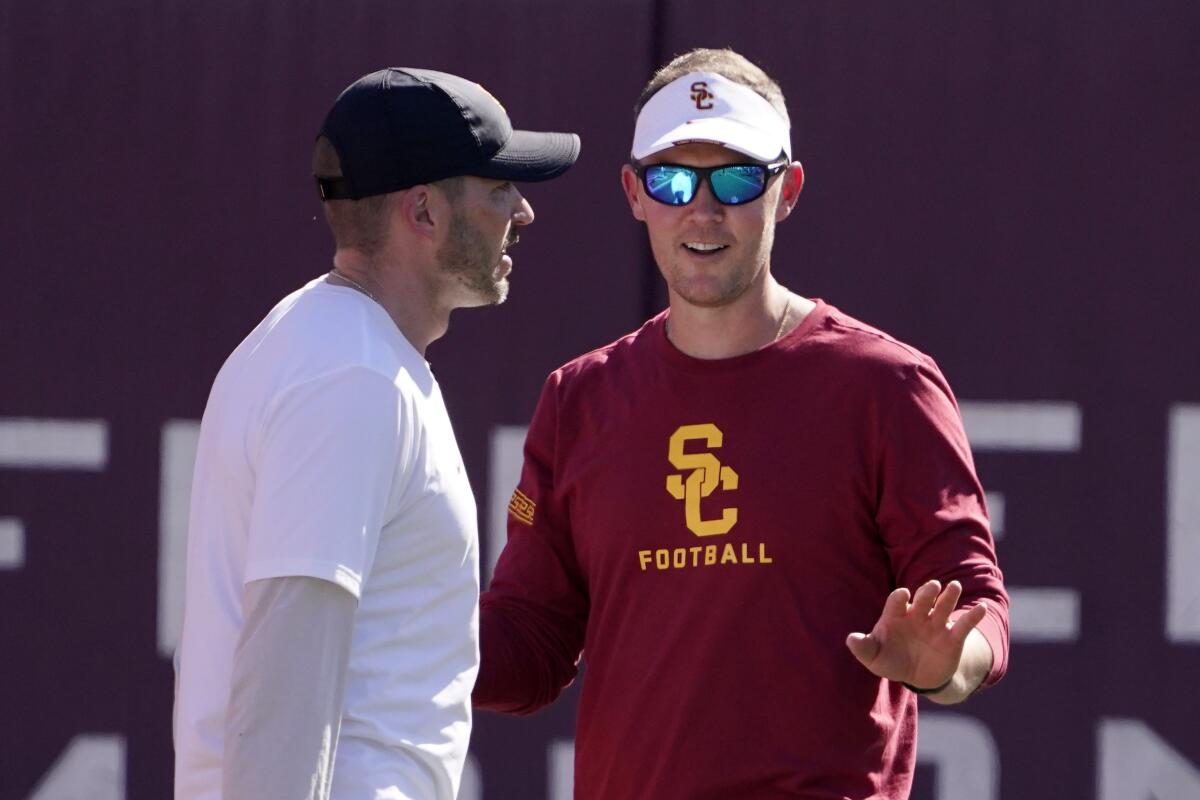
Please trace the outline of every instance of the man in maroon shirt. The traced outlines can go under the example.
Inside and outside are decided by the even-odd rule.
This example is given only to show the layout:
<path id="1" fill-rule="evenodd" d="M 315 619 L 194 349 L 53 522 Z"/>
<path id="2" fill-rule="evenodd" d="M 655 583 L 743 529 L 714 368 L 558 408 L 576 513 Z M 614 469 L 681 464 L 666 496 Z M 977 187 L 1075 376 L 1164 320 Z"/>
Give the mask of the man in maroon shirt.
<path id="1" fill-rule="evenodd" d="M 669 309 L 630 334 L 559 369 L 545 383 L 526 442 L 524 471 L 510 507 L 509 539 L 481 608 L 482 665 L 473 699 L 477 708 L 524 714 L 551 702 L 574 677 L 581 653 L 588 659 L 575 739 L 577 798 L 818 798 L 899 800 L 909 795 L 915 758 L 917 693 L 950 705 L 999 680 L 1007 665 L 1007 600 L 987 523 L 984 500 L 951 390 L 932 359 L 826 304 L 791 293 L 771 277 L 774 226 L 790 214 L 803 186 L 803 170 L 791 156 L 788 116 L 778 85 L 733 51 L 696 50 L 677 58 L 655 74 L 638 104 L 631 163 L 622 169 L 622 184 L 634 217 L 645 223 L 655 258 L 669 289 Z"/>

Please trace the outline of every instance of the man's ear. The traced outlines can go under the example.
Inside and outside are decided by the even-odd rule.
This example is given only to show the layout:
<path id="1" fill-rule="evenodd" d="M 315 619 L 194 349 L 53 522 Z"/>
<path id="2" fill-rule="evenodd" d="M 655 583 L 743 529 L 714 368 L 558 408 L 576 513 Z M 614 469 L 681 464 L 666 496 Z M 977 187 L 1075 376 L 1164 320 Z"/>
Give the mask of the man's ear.
<path id="1" fill-rule="evenodd" d="M 400 192 L 394 201 L 399 205 L 397 212 L 403 224 L 415 235 L 433 240 L 437 238 L 440 229 L 445 226 L 448 215 L 448 204 L 442 194 L 434 190 L 430 185 L 422 184 Z"/>
<path id="2" fill-rule="evenodd" d="M 620 177 L 623 191 L 628 202 L 634 218 L 640 221 L 645 221 L 645 214 L 641 204 L 640 188 L 640 181 L 630 164 L 624 164 L 621 169 Z"/>
<path id="3" fill-rule="evenodd" d="M 782 188 L 776 214 L 776 222 L 780 222 L 790 214 L 798 199 L 804 184 L 804 171 L 800 162 L 795 161 L 788 166 L 782 178 Z"/>

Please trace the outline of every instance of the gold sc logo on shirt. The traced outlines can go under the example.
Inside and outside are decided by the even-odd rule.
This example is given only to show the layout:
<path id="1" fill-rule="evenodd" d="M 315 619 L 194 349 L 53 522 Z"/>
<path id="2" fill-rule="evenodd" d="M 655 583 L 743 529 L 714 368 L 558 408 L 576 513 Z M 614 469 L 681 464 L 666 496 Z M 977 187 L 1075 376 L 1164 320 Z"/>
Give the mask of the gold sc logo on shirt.
<path id="1" fill-rule="evenodd" d="M 706 423 L 680 426 L 671 437 L 668 457 L 671 464 L 681 471 L 691 470 L 685 478 L 678 474 L 668 475 L 665 487 L 673 498 L 684 501 L 686 526 L 696 535 L 703 537 L 728 533 L 737 522 L 739 510 L 735 507 L 723 508 L 721 518 L 705 520 L 701 517 L 700 498 L 709 497 L 719 486 L 727 492 L 738 488 L 738 475 L 732 468 L 722 465 L 719 459 L 710 452 L 688 453 L 684 451 L 688 441 L 702 439 L 708 449 L 719 449 L 723 442 L 723 432 L 713 424 Z"/>

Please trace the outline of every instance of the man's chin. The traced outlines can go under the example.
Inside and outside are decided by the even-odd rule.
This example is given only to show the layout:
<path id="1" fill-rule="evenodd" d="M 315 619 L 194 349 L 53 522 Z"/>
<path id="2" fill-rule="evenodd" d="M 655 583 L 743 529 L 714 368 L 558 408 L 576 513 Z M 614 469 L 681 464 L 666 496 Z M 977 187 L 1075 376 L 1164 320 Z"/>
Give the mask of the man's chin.
<path id="1" fill-rule="evenodd" d="M 502 278 L 494 284 L 492 298 L 490 302 L 493 305 L 498 305 L 504 303 L 507 298 L 509 291 L 509 283 L 507 278 Z"/>
<path id="2" fill-rule="evenodd" d="M 506 277 L 489 281 L 485 284 L 481 282 L 467 287 L 467 293 L 470 298 L 459 307 L 476 307 L 498 305 L 502 304 L 507 298 L 509 290 L 509 283 Z"/>
<path id="3" fill-rule="evenodd" d="M 690 305 L 706 308 L 717 308 L 728 305 L 739 298 L 745 291 L 746 287 L 718 285 L 697 284 L 693 282 L 668 285 L 672 291 Z"/>

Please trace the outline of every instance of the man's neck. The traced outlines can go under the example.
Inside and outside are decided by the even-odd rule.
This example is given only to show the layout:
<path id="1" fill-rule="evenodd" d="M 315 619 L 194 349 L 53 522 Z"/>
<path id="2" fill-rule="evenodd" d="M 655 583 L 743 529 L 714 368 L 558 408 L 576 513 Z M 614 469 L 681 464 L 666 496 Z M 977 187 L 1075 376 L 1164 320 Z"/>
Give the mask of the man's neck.
<path id="1" fill-rule="evenodd" d="M 400 265 L 375 266 L 358 252 L 339 251 L 335 254 L 333 276 L 343 285 L 349 285 L 365 293 L 385 310 L 406 340 L 424 357 L 427 346 L 442 336 L 448 328 L 449 308 L 442 309 L 436 301 L 437 292 L 434 287 L 422 284 L 422 270 L 404 268 Z"/>
<path id="2" fill-rule="evenodd" d="M 781 338 L 803 320 L 815 305 L 811 300 L 793 294 L 770 277 L 759 286 L 752 288 L 731 303 L 716 307 L 696 306 L 672 292 L 670 298 L 670 312 L 667 322 L 667 335 L 674 346 L 686 355 L 707 360 L 730 358 L 758 350 Z"/>

